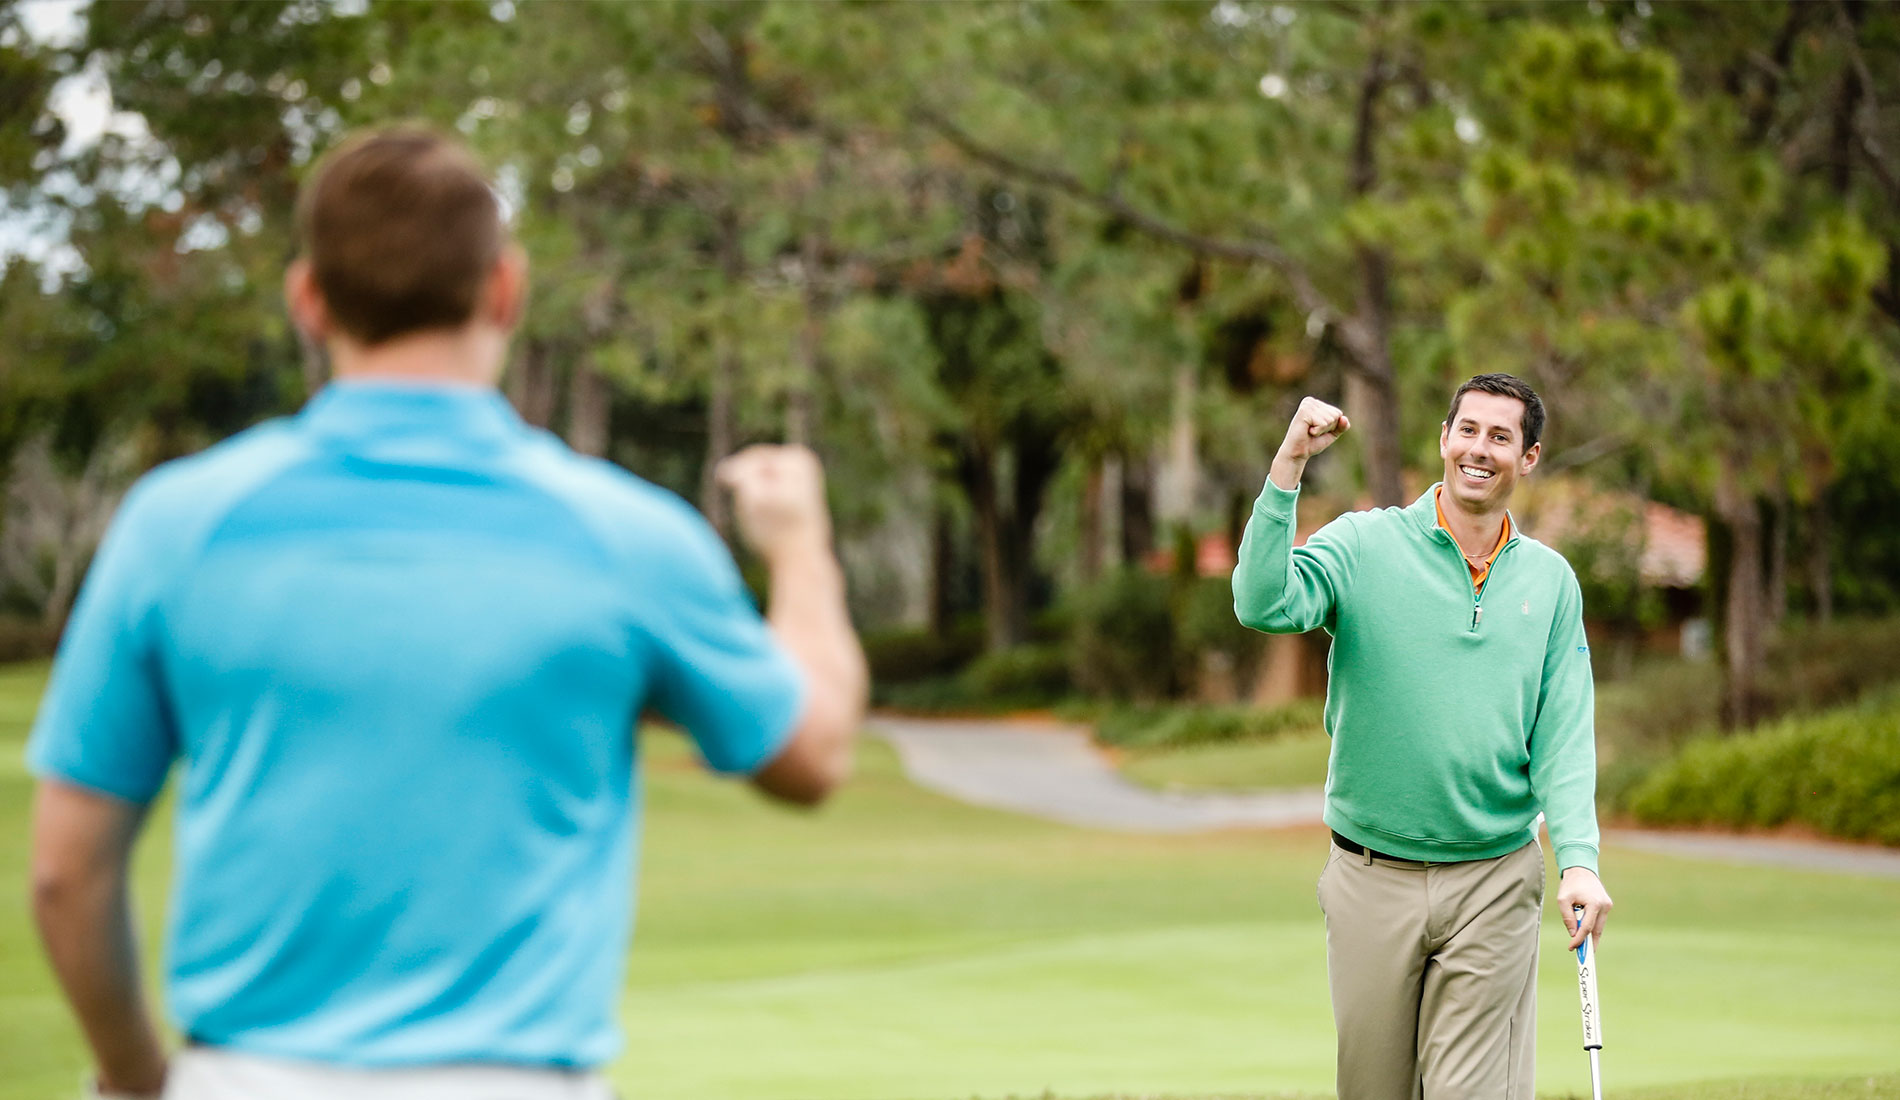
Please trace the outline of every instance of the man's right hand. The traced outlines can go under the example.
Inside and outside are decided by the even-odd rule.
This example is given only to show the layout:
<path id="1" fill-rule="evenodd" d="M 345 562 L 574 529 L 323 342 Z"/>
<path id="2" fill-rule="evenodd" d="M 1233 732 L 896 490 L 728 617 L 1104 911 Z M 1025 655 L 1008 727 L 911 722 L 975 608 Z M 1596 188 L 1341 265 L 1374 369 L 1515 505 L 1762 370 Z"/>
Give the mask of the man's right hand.
<path id="1" fill-rule="evenodd" d="M 820 550 L 829 558 L 831 530 L 821 463 L 811 450 L 801 446 L 752 445 L 721 461 L 715 475 L 718 482 L 731 491 L 738 530 L 745 542 L 770 563 L 776 563 L 787 551 Z"/>
<path id="2" fill-rule="evenodd" d="M 784 748 L 752 777 L 756 786 L 775 798 L 807 805 L 822 801 L 850 772 L 856 736 L 868 697 L 868 668 L 846 607 L 844 576 L 831 547 L 832 534 L 821 465 L 813 451 L 801 446 L 754 445 L 721 461 L 715 476 L 731 493 L 740 536 L 766 561 L 771 575 L 767 619 L 770 629 L 808 679 L 806 707 Z"/>
<path id="3" fill-rule="evenodd" d="M 1278 487 L 1290 491 L 1298 487 L 1307 462 L 1326 449 L 1350 428 L 1350 420 L 1340 409 L 1309 395 L 1301 400 L 1272 465 L 1270 477 Z"/>

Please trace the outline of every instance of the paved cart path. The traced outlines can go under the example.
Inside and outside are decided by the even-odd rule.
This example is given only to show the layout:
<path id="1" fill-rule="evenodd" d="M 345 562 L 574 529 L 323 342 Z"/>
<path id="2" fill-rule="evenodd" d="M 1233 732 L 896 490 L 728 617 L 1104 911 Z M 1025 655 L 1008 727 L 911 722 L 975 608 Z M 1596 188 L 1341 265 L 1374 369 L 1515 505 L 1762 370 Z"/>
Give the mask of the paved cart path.
<path id="1" fill-rule="evenodd" d="M 1181 794 L 1157 792 L 1123 778 L 1080 727 L 1016 721 L 917 719 L 879 715 L 870 720 L 872 729 L 893 744 L 908 776 L 920 786 L 967 803 L 1047 818 L 1077 826 L 1133 832 L 1176 833 L 1239 827 L 1279 827 L 1318 823 L 1324 802 L 1319 788 L 1248 794 Z"/>
<path id="2" fill-rule="evenodd" d="M 1118 772 L 1081 727 L 1041 721 L 972 719 L 931 719 L 875 715 L 870 729 L 893 745 L 908 776 L 920 786 L 964 802 L 1091 828 L 1142 833 L 1188 833 L 1230 828 L 1270 828 L 1320 824 L 1324 796 L 1319 788 L 1253 793 L 1184 793 L 1155 791 L 1129 781 Z M 1900 851 L 1801 839 L 1620 829 L 1608 831 L 1606 839 L 1617 844 L 1684 858 L 1900 878 Z"/>

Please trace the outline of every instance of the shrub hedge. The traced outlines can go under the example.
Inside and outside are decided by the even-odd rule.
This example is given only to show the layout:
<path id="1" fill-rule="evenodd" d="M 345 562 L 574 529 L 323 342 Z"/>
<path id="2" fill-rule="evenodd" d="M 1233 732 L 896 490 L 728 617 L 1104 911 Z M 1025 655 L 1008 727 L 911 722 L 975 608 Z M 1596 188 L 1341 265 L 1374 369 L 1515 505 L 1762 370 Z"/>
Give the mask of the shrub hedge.
<path id="1" fill-rule="evenodd" d="M 1047 702 L 1065 696 L 1071 689 L 1069 654 L 1064 646 L 1057 644 L 1031 644 L 983 654 L 970 663 L 960 677 L 968 689 L 977 697 L 1016 698 L 1035 698 Z"/>
<path id="2" fill-rule="evenodd" d="M 0 617 L 0 662 L 12 662 L 50 657 L 56 650 L 61 632 L 36 617 L 5 615 Z"/>
<path id="3" fill-rule="evenodd" d="M 1745 734 L 1698 738 L 1667 762 L 1652 770 L 1629 796 L 1628 808 L 1639 820 L 1653 824 L 1770 827 L 1797 822 L 1836 837 L 1900 845 L 1900 690 L 1889 690 L 1859 705 L 1786 721 Z"/>
<path id="4" fill-rule="evenodd" d="M 1076 592 L 1071 598 L 1072 620 L 1070 663 L 1076 687 L 1095 698 L 1153 700 L 1170 697 L 1177 688 L 1176 632 L 1171 579 L 1127 566 Z"/>
<path id="5" fill-rule="evenodd" d="M 922 630 L 904 630 L 867 633 L 862 641 L 874 686 L 915 682 L 954 674 L 974 659 L 983 649 L 983 628 L 980 618 L 970 617 L 959 621 L 943 634 Z"/>

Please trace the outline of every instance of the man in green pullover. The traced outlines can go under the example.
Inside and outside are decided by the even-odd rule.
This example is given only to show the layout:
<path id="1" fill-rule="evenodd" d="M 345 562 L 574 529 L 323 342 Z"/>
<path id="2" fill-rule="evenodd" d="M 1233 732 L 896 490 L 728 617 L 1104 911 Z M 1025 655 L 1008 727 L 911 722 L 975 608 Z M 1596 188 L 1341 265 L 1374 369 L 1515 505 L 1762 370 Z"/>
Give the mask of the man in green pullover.
<path id="1" fill-rule="evenodd" d="M 1339 1100 L 1530 1100 L 1533 1094 L 1535 975 L 1546 866 L 1537 839 L 1537 817 L 1544 814 L 1561 874 L 1558 901 L 1573 947 L 1601 931 L 1612 903 L 1597 876 L 1593 688 L 1578 582 L 1561 555 L 1517 531 L 1506 509 L 1517 481 L 1537 465 L 1545 410 L 1532 387 L 1510 375 L 1487 373 L 1460 386 L 1441 431 L 1442 479 L 1410 506 L 1344 514 L 1295 547 L 1296 502 L 1305 465 L 1351 427 L 1342 410 L 1308 396 L 1293 418 L 1247 527 L 1233 581 L 1237 616 L 1248 627 L 1279 634 L 1324 628 L 1333 638 L 1325 722 L 1332 740 L 1324 815 L 1334 842 L 1317 891 L 1327 924 L 1328 966 L 1338 1037 Z"/>

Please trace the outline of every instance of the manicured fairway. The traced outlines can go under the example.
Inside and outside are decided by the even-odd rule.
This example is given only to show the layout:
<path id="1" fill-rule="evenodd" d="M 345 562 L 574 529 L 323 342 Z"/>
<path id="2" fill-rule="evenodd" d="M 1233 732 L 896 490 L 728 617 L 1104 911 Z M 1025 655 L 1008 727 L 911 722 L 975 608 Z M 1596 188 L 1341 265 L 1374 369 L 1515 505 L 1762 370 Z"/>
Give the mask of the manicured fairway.
<path id="1" fill-rule="evenodd" d="M 641 922 L 624 1007 L 630 1046 L 612 1073 L 630 1098 L 884 1100 L 1035 1096 L 1323 1094 L 1329 1087 L 1331 1030 L 1314 882 L 1325 848 L 1319 831 L 1153 839 L 1087 832 L 961 807 L 909 787 L 882 746 L 868 746 L 851 793 L 815 816 L 763 807 L 742 788 L 700 776 L 676 736 L 649 736 L 649 809 Z M 1712 1100 L 1900 1095 L 1900 1052 L 1900 882 L 1722 867 L 1612 849 L 1606 861 L 1620 909 L 1602 958 L 1606 1077 L 1618 1096 Z M 0 676 L 0 1100 L 69 1097 L 84 1059 L 29 935 L 23 887 L 27 788 L 18 753 L 42 673 L 27 668 Z M 1539 1090 L 1554 1097 L 1588 1092 L 1570 963 L 1551 918 L 1542 979 Z M 142 896 L 162 897 L 166 843 L 160 835 L 139 853 Z M 1729 1084 L 1655 1090 L 1652 1086 L 1718 1081 Z"/>
<path id="2" fill-rule="evenodd" d="M 1171 748 L 1126 751 L 1121 762 L 1121 771 L 1133 780 L 1156 789 L 1224 791 L 1267 790 L 1320 786 L 1325 782 L 1331 741 L 1322 729 L 1309 732 L 1292 732 L 1268 740 L 1217 743 Z"/>

